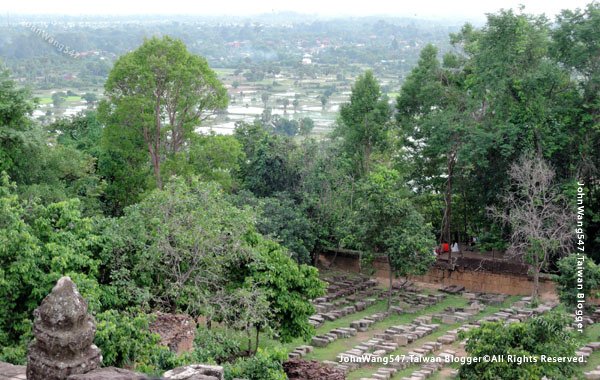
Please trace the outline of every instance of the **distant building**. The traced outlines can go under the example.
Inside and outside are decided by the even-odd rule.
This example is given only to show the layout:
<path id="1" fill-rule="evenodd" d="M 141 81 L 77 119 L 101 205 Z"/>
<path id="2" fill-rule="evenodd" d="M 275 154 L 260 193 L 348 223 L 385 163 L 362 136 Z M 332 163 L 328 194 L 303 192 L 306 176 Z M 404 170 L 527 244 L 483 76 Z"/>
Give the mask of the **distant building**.
<path id="1" fill-rule="evenodd" d="M 312 56 L 309 54 L 304 54 L 304 55 L 301 62 L 304 65 L 308 65 L 312 64 Z"/>

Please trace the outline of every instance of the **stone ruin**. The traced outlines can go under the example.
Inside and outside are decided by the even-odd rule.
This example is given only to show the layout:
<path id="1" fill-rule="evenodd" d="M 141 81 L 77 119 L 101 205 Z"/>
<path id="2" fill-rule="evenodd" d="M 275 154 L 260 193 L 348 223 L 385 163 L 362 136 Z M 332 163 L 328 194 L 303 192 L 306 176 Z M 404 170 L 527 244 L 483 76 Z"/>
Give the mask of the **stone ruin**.
<path id="1" fill-rule="evenodd" d="M 165 372 L 163 376 L 165 379 L 180 380 L 224 380 L 224 372 L 223 367 L 219 366 L 193 364 L 191 365 L 176 368 L 172 370 Z"/>
<path id="2" fill-rule="evenodd" d="M 87 303 L 79 293 L 76 286 L 69 277 L 61 277 L 49 295 L 45 297 L 41 304 L 34 312 L 33 333 L 35 337 L 29 347 L 28 353 L 27 380 L 62 380 L 71 375 L 86 373 L 99 367 L 102 358 L 100 350 L 93 343 L 96 329 L 94 318 L 87 313 Z"/>
<path id="3" fill-rule="evenodd" d="M 146 375 L 119 368 L 111 367 L 100 368 L 102 358 L 100 350 L 93 343 L 96 330 L 94 318 L 88 312 L 87 303 L 78 291 L 76 286 L 69 277 L 62 277 L 34 312 L 34 323 L 33 327 L 34 339 L 29 346 L 27 367 L 0 363 L 0 380 L 145 380 L 157 379 L 188 380 L 224 380 L 223 367 L 197 364 L 176 368 L 166 372 L 159 378 L 151 378 Z M 172 350 L 180 352 L 191 349 L 194 337 L 195 323 L 191 318 L 181 315 L 159 314 L 151 329 L 161 336 L 161 342 Z M 169 324 L 173 324 L 175 328 L 167 329 Z"/>
<path id="4" fill-rule="evenodd" d="M 160 344 L 167 347 L 172 351 L 179 354 L 192 351 L 195 336 L 196 324 L 190 316 L 183 314 L 170 314 L 159 312 L 155 314 L 155 319 L 149 326 L 150 331 L 159 335 L 161 339 Z"/>
<path id="5" fill-rule="evenodd" d="M 345 380 L 346 376 L 342 370 L 333 367 L 314 360 L 309 361 L 297 359 L 291 359 L 283 364 L 284 370 L 289 380 Z"/>

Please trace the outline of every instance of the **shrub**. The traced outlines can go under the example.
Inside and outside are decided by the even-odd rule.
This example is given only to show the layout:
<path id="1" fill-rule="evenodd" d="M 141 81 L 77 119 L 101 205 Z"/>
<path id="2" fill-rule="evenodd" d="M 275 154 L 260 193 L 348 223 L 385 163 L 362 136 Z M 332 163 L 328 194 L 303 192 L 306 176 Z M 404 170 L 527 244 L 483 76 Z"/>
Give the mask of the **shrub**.
<path id="1" fill-rule="evenodd" d="M 259 348 L 254 356 L 246 358 L 240 358 L 233 363 L 225 366 L 225 379 L 230 380 L 237 378 L 242 378 L 250 380 L 286 380 L 287 378 L 282 366 L 282 362 L 286 359 L 286 353 L 282 350 L 265 351 Z"/>
<path id="2" fill-rule="evenodd" d="M 187 365 L 188 357 L 179 357 L 173 353 L 166 347 L 160 345 L 160 336 L 150 332 L 149 327 L 151 316 L 131 310 L 127 312 L 121 312 L 114 310 L 109 310 L 97 315 L 97 330 L 95 340 L 95 344 L 101 349 L 103 357 L 103 365 L 129 368 L 146 373 L 153 374 L 182 365 Z"/>
<path id="3" fill-rule="evenodd" d="M 552 312 L 545 315 L 529 319 L 528 321 L 505 325 L 501 322 L 483 323 L 480 327 L 460 335 L 461 339 L 468 338 L 465 350 L 472 357 L 507 357 L 512 354 L 516 361 L 480 361 L 461 365 L 458 378 L 471 380 L 500 379 L 540 379 L 545 377 L 555 379 L 569 379 L 576 378 L 580 371 L 576 363 L 571 362 L 561 363 L 542 362 L 540 356 L 545 355 L 549 357 L 573 357 L 579 344 L 572 333 L 566 329 L 571 319 L 568 315 Z M 525 357 L 535 357 L 538 361 L 518 363 L 518 359 Z"/>
<path id="4" fill-rule="evenodd" d="M 197 328 L 194 344 L 194 351 L 193 355 L 196 362 L 203 363 L 215 363 L 220 364 L 241 356 L 242 352 L 242 341 L 240 333 L 228 330 L 210 330 L 203 327 Z"/>
<path id="5" fill-rule="evenodd" d="M 558 261 L 558 267 L 561 274 L 557 277 L 559 297 L 561 301 L 570 307 L 575 307 L 578 301 L 577 294 L 582 293 L 588 297 L 597 295 L 592 291 L 600 287 L 600 268 L 595 264 L 591 258 L 584 256 L 582 268 L 582 276 L 583 282 L 581 283 L 582 289 L 578 289 L 578 267 L 577 263 L 579 255 L 571 254 Z"/>

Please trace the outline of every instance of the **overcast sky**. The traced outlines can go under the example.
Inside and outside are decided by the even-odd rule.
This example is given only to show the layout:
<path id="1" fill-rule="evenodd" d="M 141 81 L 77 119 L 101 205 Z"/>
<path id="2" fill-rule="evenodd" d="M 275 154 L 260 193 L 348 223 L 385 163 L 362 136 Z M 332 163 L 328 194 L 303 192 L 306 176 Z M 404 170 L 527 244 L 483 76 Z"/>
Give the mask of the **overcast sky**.
<path id="1" fill-rule="evenodd" d="M 66 14 L 73 15 L 86 14 L 117 15 L 138 14 L 235 15 L 250 15 L 263 13 L 289 11 L 327 16 L 338 16 L 383 15 L 443 19 L 483 19 L 485 13 L 495 12 L 501 8 L 517 8 L 520 4 L 524 4 L 528 13 L 544 13 L 551 18 L 562 9 L 569 8 L 584 7 L 591 0 L 418 0 L 348 0 L 344 1 L 316 0 L 156 0 L 101 0 L 97 1 L 83 0 L 1 0 L 0 11 L 5 14 Z"/>

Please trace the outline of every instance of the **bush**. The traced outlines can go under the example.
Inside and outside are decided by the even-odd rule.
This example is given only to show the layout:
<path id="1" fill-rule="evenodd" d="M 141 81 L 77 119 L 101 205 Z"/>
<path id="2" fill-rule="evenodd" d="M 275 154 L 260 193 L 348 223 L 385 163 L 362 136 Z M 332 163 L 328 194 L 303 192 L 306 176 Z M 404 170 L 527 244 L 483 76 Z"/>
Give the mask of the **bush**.
<path id="1" fill-rule="evenodd" d="M 95 340 L 95 344 L 101 349 L 103 357 L 103 365 L 129 368 L 146 373 L 153 374 L 182 365 L 186 365 L 189 359 L 185 357 L 179 357 L 173 353 L 166 347 L 160 345 L 160 335 L 149 332 L 149 325 L 151 321 L 150 316 L 131 310 L 127 312 L 121 312 L 114 310 L 109 310 L 97 315 L 97 330 Z"/>
<path id="2" fill-rule="evenodd" d="M 578 289 L 578 268 L 577 263 L 579 254 L 571 254 L 558 261 L 558 267 L 561 274 L 557 277 L 559 297 L 561 301 L 570 307 L 575 307 L 578 301 L 577 294 L 584 293 L 586 297 L 595 296 L 594 292 L 600 285 L 600 268 L 595 264 L 591 258 L 584 256 L 583 264 L 581 268 L 583 269 L 582 274 L 583 281 L 581 290 Z"/>
<path id="3" fill-rule="evenodd" d="M 480 327 L 460 335 L 460 339 L 468 338 L 465 350 L 472 357 L 506 357 L 513 354 L 516 359 L 523 357 L 537 357 L 537 362 L 497 361 L 485 361 L 468 363 L 460 367 L 458 378 L 471 380 L 500 379 L 539 379 L 543 378 L 562 379 L 575 379 L 580 372 L 577 363 L 548 363 L 540 361 L 540 355 L 545 355 L 549 357 L 573 357 L 579 344 L 573 333 L 566 329 L 572 318 L 564 314 L 556 312 L 552 312 L 545 315 L 529 319 L 528 321 L 506 325 L 502 322 L 484 323 Z"/>
<path id="4" fill-rule="evenodd" d="M 70 276 L 77 285 L 82 295 L 87 301 L 91 311 L 99 307 L 98 297 L 102 294 L 97 279 L 99 261 L 95 258 L 100 238 L 97 229 L 96 220 L 82 216 L 79 200 L 75 199 L 43 205 L 36 200 L 21 201 L 16 193 L 16 186 L 10 182 L 6 175 L 0 173 L 0 360 L 23 364 L 26 354 L 26 346 L 31 338 L 31 328 L 33 311 L 50 291 L 58 279 L 64 275 Z"/>
<path id="5" fill-rule="evenodd" d="M 194 361 L 201 363 L 215 363 L 220 364 L 234 359 L 242 355 L 242 339 L 239 332 L 216 330 L 209 330 L 203 327 L 199 327 L 196 332 L 196 336 L 194 342 Z"/>
<path id="6" fill-rule="evenodd" d="M 224 367 L 226 380 L 231 380 L 235 378 L 242 378 L 250 380 L 286 380 L 287 378 L 282 366 L 282 362 L 287 358 L 285 351 L 281 350 L 267 351 L 259 349 L 254 356 L 247 358 L 239 358 L 234 364 L 229 364 Z"/>

